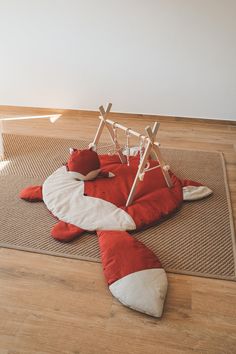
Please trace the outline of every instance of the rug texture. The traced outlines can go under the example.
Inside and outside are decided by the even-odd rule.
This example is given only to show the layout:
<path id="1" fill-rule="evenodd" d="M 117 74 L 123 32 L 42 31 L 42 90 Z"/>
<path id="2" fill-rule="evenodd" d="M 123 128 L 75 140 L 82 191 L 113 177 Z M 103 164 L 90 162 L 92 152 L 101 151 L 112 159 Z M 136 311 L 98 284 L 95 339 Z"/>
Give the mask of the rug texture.
<path id="1" fill-rule="evenodd" d="M 223 154 L 215 152 L 166 149 L 162 149 L 163 157 L 177 176 L 201 182 L 213 190 L 213 195 L 200 201 L 186 203 L 176 213 L 157 225 L 146 230 L 134 233 L 135 237 L 157 254 L 165 269 L 169 272 L 224 279 L 235 280 L 235 239 L 231 207 L 226 177 Z M 18 198 L 20 190 L 27 186 L 42 184 L 46 177 L 68 160 L 68 147 L 86 148 L 89 142 L 54 138 L 38 137 L 4 134 L 5 159 L 0 161 L 0 246 L 34 252 L 78 259 L 100 262 L 100 255 L 96 234 L 88 233 L 65 245 L 56 241 L 50 236 L 50 230 L 56 221 L 42 203 L 28 203 Z"/>

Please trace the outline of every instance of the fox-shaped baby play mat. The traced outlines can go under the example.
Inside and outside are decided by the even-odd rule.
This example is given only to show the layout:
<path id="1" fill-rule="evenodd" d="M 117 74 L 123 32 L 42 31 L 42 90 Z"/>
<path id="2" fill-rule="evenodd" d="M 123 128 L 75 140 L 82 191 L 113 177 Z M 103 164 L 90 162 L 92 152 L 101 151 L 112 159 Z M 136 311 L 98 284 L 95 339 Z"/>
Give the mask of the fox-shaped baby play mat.
<path id="1" fill-rule="evenodd" d="M 111 293 L 124 305 L 141 312 L 157 317 L 162 315 L 167 288 L 167 279 L 165 271 L 156 255 L 144 245 L 127 232 L 149 227 L 160 221 L 164 221 L 166 217 L 180 208 L 183 202 L 200 199 L 206 197 L 212 193 L 210 189 L 198 182 L 180 179 L 173 173 L 162 157 L 160 145 L 156 140 L 159 125 L 156 121 L 153 127 L 146 127 L 146 135 L 142 135 L 107 118 L 112 105 L 110 103 L 106 110 L 101 105 L 100 110 L 100 123 L 93 142 L 84 150 L 79 150 L 75 147 L 71 148 L 67 163 L 59 168 L 46 179 L 42 186 L 31 186 L 21 191 L 20 198 L 30 201 L 43 201 L 50 212 L 59 220 L 53 228 L 51 234 L 58 241 L 67 242 L 78 236 L 86 230 L 91 231 L 96 231 L 98 236 L 104 273 Z M 108 129 L 114 148 L 114 154 L 98 155 L 96 151 L 104 127 Z M 126 135 L 126 145 L 124 150 L 120 147 L 117 137 L 117 129 L 124 130 Z M 131 148 L 129 144 L 129 138 L 132 134 L 139 138 L 139 148 Z"/>

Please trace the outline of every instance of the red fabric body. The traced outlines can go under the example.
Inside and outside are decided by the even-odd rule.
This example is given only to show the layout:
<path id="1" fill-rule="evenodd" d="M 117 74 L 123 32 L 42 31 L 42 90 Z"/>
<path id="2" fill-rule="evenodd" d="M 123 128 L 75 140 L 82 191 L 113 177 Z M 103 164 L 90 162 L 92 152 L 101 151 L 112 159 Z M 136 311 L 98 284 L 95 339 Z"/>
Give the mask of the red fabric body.
<path id="1" fill-rule="evenodd" d="M 182 185 L 183 187 L 190 186 L 202 186 L 202 185 L 201 183 L 186 179 L 185 179 L 183 180 L 182 181 Z"/>
<path id="2" fill-rule="evenodd" d="M 162 266 L 156 255 L 151 251 L 143 244 L 131 236 L 127 232 L 121 231 L 98 231 L 99 241 L 104 274 L 108 284 L 109 285 L 127 275 L 132 273 L 146 269 L 158 268 L 162 268 Z"/>
<path id="3" fill-rule="evenodd" d="M 42 201 L 43 199 L 42 190 L 42 186 L 29 186 L 21 191 L 19 195 L 21 199 L 23 199 L 32 202 Z"/>
<path id="4" fill-rule="evenodd" d="M 121 208 L 131 215 L 135 222 L 137 229 L 153 224 L 160 219 L 168 215 L 180 206 L 183 201 L 182 182 L 172 173 L 170 173 L 173 184 L 173 188 L 169 189 L 166 183 L 160 168 L 155 169 L 146 173 L 143 181 L 139 183 L 135 194 L 133 202 L 130 206 L 126 208 L 125 205 L 133 183 L 138 167 L 139 161 L 139 157 L 130 157 L 130 166 L 121 163 L 118 156 L 100 155 L 100 161 L 102 170 L 114 173 L 115 177 L 106 179 L 97 179 L 93 181 L 85 181 L 84 191 L 85 195 L 102 199 L 112 203 Z M 157 162 L 155 161 L 150 161 L 150 167 L 156 166 Z"/>
<path id="5" fill-rule="evenodd" d="M 69 171 L 77 172 L 80 173 L 85 176 L 90 172 L 96 170 L 100 168 L 100 163 L 98 155 L 95 151 L 88 149 L 84 150 L 74 150 L 71 155 L 69 161 L 68 159 L 67 167 Z"/>

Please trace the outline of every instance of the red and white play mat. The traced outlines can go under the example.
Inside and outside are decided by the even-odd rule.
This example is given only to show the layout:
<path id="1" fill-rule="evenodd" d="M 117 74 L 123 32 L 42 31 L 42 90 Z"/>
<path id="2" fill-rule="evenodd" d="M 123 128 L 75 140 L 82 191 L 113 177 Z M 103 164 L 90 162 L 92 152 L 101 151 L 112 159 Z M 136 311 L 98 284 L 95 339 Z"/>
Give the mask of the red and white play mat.
<path id="1" fill-rule="evenodd" d="M 69 171 L 66 166 L 62 166 L 46 179 L 42 187 L 38 186 L 26 188 L 21 193 L 21 198 L 32 201 L 42 199 L 51 213 L 61 221 L 53 227 L 52 234 L 54 238 L 63 241 L 71 240 L 85 230 L 96 231 L 98 235 L 104 272 L 111 293 L 124 304 L 134 309 L 157 317 L 161 316 L 167 287 L 167 278 L 159 260 L 148 248 L 126 232 L 154 225 L 158 221 L 170 214 L 180 207 L 184 200 L 197 200 L 212 194 L 209 188 L 188 180 L 182 181 L 170 171 L 170 176 L 174 187 L 168 188 L 160 168 L 156 168 L 145 174 L 145 178 L 138 186 L 133 203 L 129 207 L 125 206 L 139 163 L 139 156 L 130 157 L 130 165 L 122 164 L 118 156 L 100 155 L 99 173 L 96 179 L 87 181 L 78 180 L 77 172 Z M 158 161 L 150 161 L 150 167 L 154 167 Z M 75 150 L 71 155 L 79 153 Z"/>
<path id="2" fill-rule="evenodd" d="M 152 226 L 180 208 L 183 202 L 205 198 L 213 192 L 209 188 L 193 181 L 179 179 L 163 161 L 158 144 L 154 139 L 159 126 L 156 122 L 153 128 L 147 127 L 146 148 L 136 156 L 124 156 L 117 142 L 115 130 L 115 123 L 106 119 L 109 107 L 106 111 L 100 106 L 101 118 L 101 123 L 91 148 L 86 150 L 71 149 L 69 159 L 66 166 L 62 166 L 46 179 L 42 186 L 31 186 L 21 191 L 20 198 L 30 201 L 43 201 L 49 210 L 59 221 L 53 228 L 51 234 L 58 241 L 67 242 L 78 236 L 86 230 L 91 231 L 96 231 L 98 236 L 104 273 L 111 293 L 124 305 L 141 312 L 157 317 L 162 315 L 167 288 L 167 276 L 157 256 L 144 245 L 127 232 Z M 106 154 L 98 156 L 94 149 L 98 142 L 103 126 L 107 126 L 112 125 L 113 130 L 109 129 L 117 154 L 113 155 Z M 151 160 L 150 153 L 153 148 L 157 159 Z M 130 128 L 127 132 L 127 140 L 130 133 Z"/>

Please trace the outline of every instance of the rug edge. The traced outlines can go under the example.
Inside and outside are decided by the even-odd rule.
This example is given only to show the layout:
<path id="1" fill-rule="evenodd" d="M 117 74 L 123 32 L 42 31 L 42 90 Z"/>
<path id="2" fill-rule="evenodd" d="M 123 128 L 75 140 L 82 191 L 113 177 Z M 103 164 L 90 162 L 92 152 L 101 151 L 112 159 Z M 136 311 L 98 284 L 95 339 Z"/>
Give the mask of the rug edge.
<path id="1" fill-rule="evenodd" d="M 231 197 L 229 187 L 228 179 L 225 161 L 224 154 L 223 152 L 220 152 L 224 177 L 224 181 L 227 199 L 228 207 L 229 211 L 229 215 L 231 232 L 231 238 L 233 251 L 234 261 L 234 272 L 236 278 L 236 245 L 235 232 L 235 228 L 233 212 Z"/>
<path id="2" fill-rule="evenodd" d="M 55 252 L 50 252 L 42 250 L 42 251 L 37 249 L 20 247 L 21 246 L 16 246 L 12 247 L 12 246 L 5 243 L 0 243 L 0 248 L 11 249 L 18 251 L 25 252 L 33 253 L 42 255 L 51 256 L 70 259 L 89 262 L 101 264 L 101 260 L 97 258 L 88 257 L 82 256 L 79 257 L 75 255 L 70 255 L 62 254 Z M 177 270 L 166 268 L 165 271 L 169 274 L 174 274 L 198 277 L 217 280 L 234 281 L 236 282 L 236 276 L 224 276 L 214 275 L 207 273 L 196 272 Z"/>
<path id="3" fill-rule="evenodd" d="M 231 233 L 231 239 L 233 251 L 234 269 L 234 276 L 223 277 L 205 273 L 203 274 L 198 272 L 182 271 L 178 270 L 166 269 L 167 273 L 180 274 L 194 276 L 204 277 L 209 278 L 227 280 L 232 280 L 236 281 L 236 249 L 235 230 L 235 226 L 233 212 L 228 180 L 225 160 L 223 152 L 219 151 L 204 150 L 198 149 L 175 148 L 167 147 L 163 146 L 163 150 L 174 150 L 198 152 L 206 152 L 210 153 L 215 154 L 221 157 L 222 166 L 224 177 L 225 190 L 226 194 L 229 214 L 230 227 Z M 11 245 L 0 243 L 0 247 L 30 252 L 47 255 L 73 259 L 93 262 L 100 263 L 100 259 L 96 258 L 89 257 L 83 256 L 78 256 L 62 254 L 55 252 L 51 252 L 43 250 L 29 248 L 25 248 L 20 246 L 11 247 Z M 46 138 L 54 140 L 68 140 L 81 141 L 86 144 L 89 142 L 87 140 L 79 139 L 73 139 L 61 137 L 50 137 L 37 135 L 33 137 L 42 138 Z M 32 135 L 3 133 L 3 135 L 10 135 L 32 137 Z M 38 177 L 32 176 L 33 179 Z"/>

